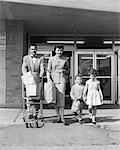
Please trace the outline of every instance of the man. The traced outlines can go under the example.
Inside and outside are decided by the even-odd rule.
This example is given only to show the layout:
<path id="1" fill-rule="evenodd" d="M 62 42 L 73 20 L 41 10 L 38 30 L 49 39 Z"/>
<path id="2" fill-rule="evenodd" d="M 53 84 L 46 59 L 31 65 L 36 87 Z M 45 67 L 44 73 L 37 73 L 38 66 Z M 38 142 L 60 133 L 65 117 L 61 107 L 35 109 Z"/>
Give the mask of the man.
<path id="1" fill-rule="evenodd" d="M 37 48 L 35 44 L 31 44 L 29 47 L 29 55 L 26 56 L 25 55 L 23 59 L 22 70 L 23 75 L 29 71 L 30 71 L 33 76 L 35 80 L 35 83 L 38 84 L 41 82 L 41 78 L 43 77 L 44 71 L 43 61 L 43 57 L 39 58 L 38 58 L 36 54 L 37 50 Z"/>
<path id="2" fill-rule="evenodd" d="M 32 72 L 31 73 L 34 79 L 34 81 L 39 90 L 37 90 L 37 96 L 38 94 L 41 98 L 42 83 L 42 78 L 44 73 L 43 58 L 44 57 L 39 58 L 39 56 L 38 58 L 36 54 L 37 52 L 37 48 L 35 44 L 30 44 L 29 49 L 29 54 L 23 57 L 22 69 L 22 73 L 23 75 L 28 72 Z"/>

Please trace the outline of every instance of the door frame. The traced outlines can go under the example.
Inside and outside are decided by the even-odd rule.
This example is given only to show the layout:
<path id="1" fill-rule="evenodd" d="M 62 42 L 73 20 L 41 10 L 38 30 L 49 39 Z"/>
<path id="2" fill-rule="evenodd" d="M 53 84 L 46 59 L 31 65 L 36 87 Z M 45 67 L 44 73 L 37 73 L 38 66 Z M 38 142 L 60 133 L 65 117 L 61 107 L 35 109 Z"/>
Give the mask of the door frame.
<path id="1" fill-rule="evenodd" d="M 114 88 L 118 85 L 115 84 L 115 76 L 114 71 L 115 73 L 115 68 L 114 59 L 115 59 L 113 54 L 112 49 L 80 49 L 79 51 L 77 50 L 75 54 L 75 75 L 78 74 L 78 54 L 92 54 L 93 56 L 93 68 L 95 68 L 96 70 L 97 65 L 96 67 L 97 63 L 96 65 L 97 58 L 97 54 L 108 54 L 109 57 L 111 57 L 111 100 L 108 101 L 108 100 L 105 101 L 104 99 L 104 102 L 105 104 L 110 103 L 108 104 L 113 103 L 115 103 L 116 92 L 115 89 L 117 88 Z M 102 77 L 103 79 L 103 76 Z"/>

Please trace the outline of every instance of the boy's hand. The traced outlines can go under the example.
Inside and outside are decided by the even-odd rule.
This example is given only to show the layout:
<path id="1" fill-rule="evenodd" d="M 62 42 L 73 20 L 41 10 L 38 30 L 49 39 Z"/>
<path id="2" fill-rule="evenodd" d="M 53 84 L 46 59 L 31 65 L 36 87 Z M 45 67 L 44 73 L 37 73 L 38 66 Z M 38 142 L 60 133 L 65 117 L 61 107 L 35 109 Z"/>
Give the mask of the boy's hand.
<path id="1" fill-rule="evenodd" d="M 76 98 L 71 99 L 74 101 L 76 101 Z"/>
<path id="2" fill-rule="evenodd" d="M 103 102 L 103 95 L 100 95 L 101 102 Z"/>
<path id="3" fill-rule="evenodd" d="M 87 98 L 85 95 L 83 98 L 84 103 L 85 101 L 86 103 Z"/>
<path id="4" fill-rule="evenodd" d="M 49 83 L 52 82 L 50 78 L 47 78 L 47 82 Z"/>
<path id="5" fill-rule="evenodd" d="M 103 97 L 101 96 L 100 100 L 101 98 L 101 102 L 103 102 Z"/>

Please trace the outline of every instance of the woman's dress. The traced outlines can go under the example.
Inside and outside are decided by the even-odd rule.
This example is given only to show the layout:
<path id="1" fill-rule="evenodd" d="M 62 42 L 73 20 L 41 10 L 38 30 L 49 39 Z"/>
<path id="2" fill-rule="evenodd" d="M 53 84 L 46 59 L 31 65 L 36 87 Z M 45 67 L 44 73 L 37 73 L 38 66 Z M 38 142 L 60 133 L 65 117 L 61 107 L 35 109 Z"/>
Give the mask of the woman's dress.
<path id="1" fill-rule="evenodd" d="M 65 86 L 66 76 L 69 72 L 68 62 L 66 58 L 64 57 L 62 57 L 54 56 L 50 58 L 48 64 L 48 71 L 51 75 L 51 77 L 55 85 L 56 89 L 56 106 L 59 107 L 64 107 L 65 105 Z"/>

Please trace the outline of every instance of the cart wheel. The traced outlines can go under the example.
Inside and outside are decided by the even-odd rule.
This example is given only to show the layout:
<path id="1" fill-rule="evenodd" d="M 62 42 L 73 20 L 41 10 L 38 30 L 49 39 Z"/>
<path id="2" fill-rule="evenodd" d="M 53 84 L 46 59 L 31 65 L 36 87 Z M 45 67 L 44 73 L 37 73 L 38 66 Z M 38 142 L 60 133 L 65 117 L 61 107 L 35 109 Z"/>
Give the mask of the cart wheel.
<path id="1" fill-rule="evenodd" d="M 36 128 L 40 127 L 39 126 L 37 121 L 36 124 Z"/>
<path id="2" fill-rule="evenodd" d="M 34 121 L 30 123 L 30 127 L 33 128 L 38 128 L 38 123 L 35 121 Z"/>
<path id="3" fill-rule="evenodd" d="M 29 123 L 25 123 L 27 129 L 28 127 L 29 129 Z"/>
<path id="4" fill-rule="evenodd" d="M 25 117 L 23 117 L 23 122 L 25 122 Z"/>
<path id="5" fill-rule="evenodd" d="M 40 128 L 44 126 L 45 122 L 42 121 L 44 120 L 38 120 L 37 125 L 38 123 L 38 128 Z"/>

